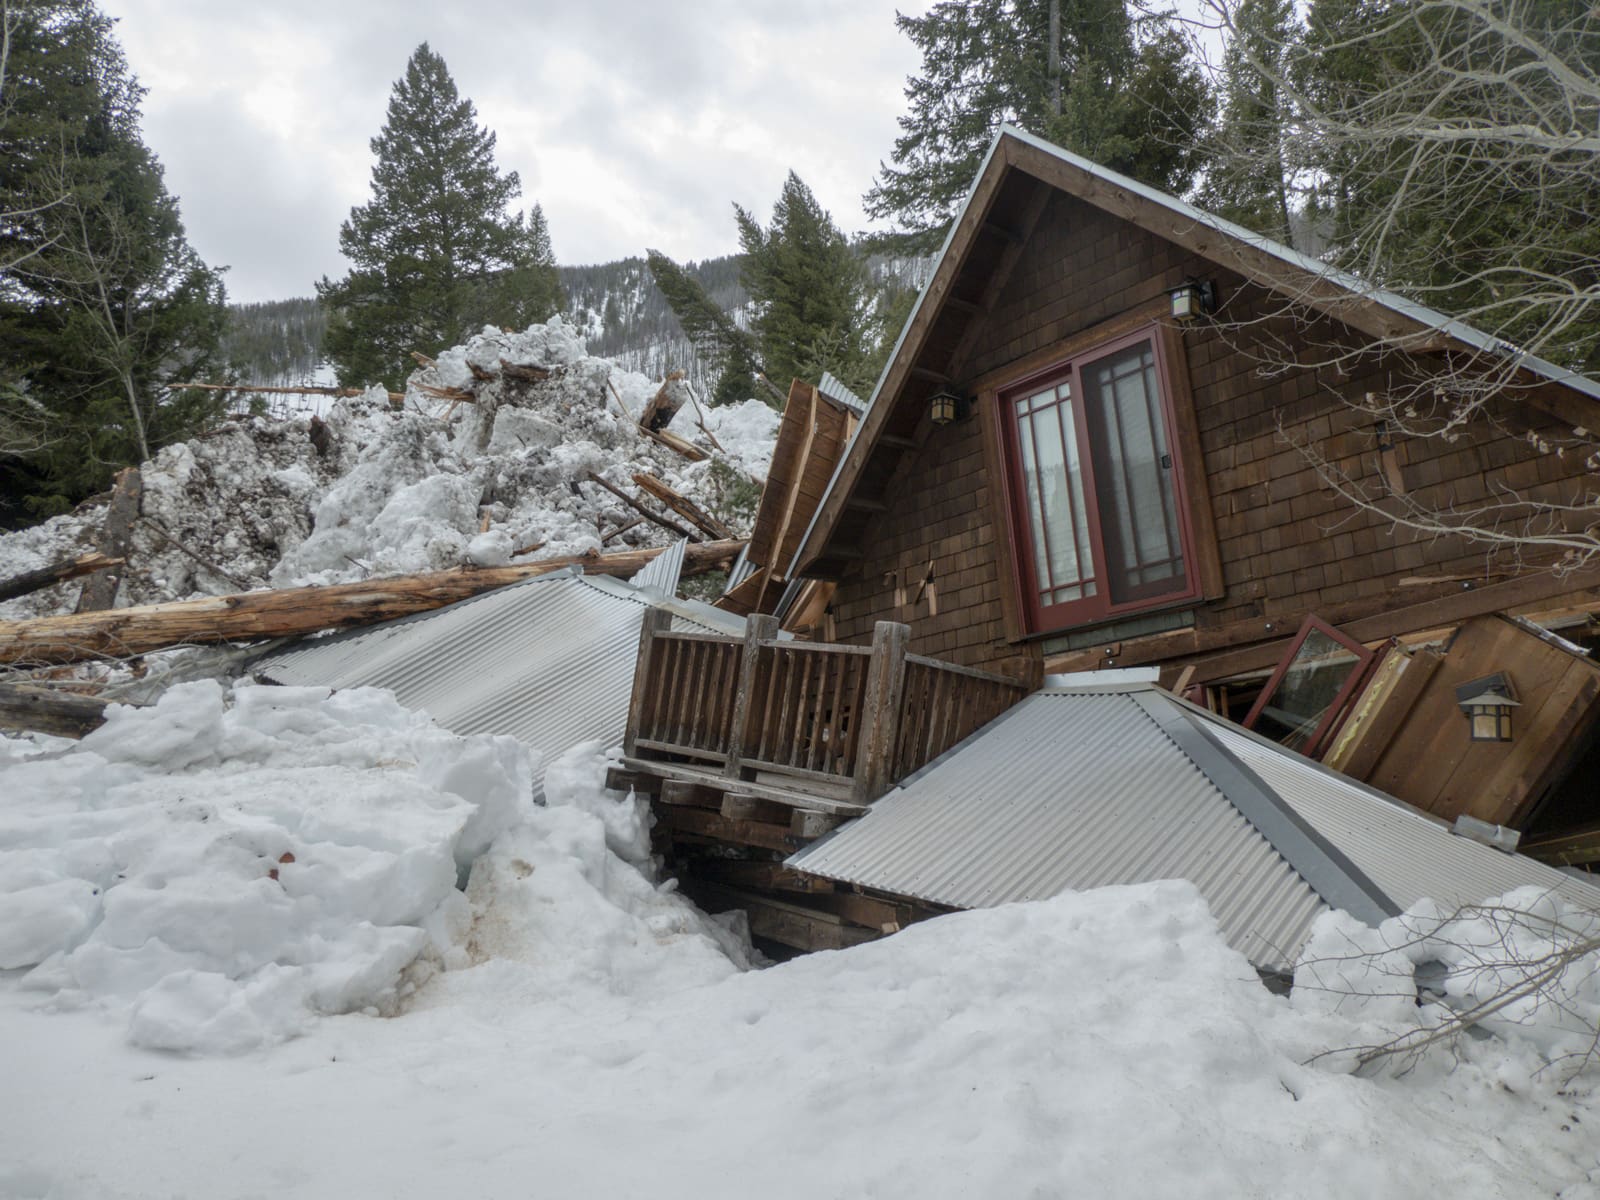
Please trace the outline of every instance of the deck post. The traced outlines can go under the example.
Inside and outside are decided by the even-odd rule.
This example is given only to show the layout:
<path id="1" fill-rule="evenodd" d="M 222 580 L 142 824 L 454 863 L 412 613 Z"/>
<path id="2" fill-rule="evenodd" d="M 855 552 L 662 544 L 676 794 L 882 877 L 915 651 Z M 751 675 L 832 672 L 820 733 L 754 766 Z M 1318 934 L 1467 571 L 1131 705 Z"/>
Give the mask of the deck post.
<path id="1" fill-rule="evenodd" d="M 629 757 L 637 756 L 637 741 L 640 735 L 641 724 L 646 715 L 647 698 L 652 675 L 652 661 L 656 647 L 655 636 L 670 629 L 672 615 L 668 610 L 652 605 L 646 609 L 642 619 L 639 646 L 625 735 L 624 752 Z"/>
<path id="2" fill-rule="evenodd" d="M 779 630 L 779 620 L 770 614 L 752 614 L 746 618 L 746 632 L 730 727 L 725 774 L 734 779 L 741 778 L 742 760 L 753 694 L 758 674 L 761 643 L 776 640 Z"/>
<path id="3" fill-rule="evenodd" d="M 866 686 L 866 709 L 852 789 L 852 799 L 858 803 L 869 803 L 885 792 L 892 782 L 893 765 L 898 737 L 905 678 L 905 664 L 910 632 L 909 626 L 898 622 L 880 621 L 875 625 Z"/>

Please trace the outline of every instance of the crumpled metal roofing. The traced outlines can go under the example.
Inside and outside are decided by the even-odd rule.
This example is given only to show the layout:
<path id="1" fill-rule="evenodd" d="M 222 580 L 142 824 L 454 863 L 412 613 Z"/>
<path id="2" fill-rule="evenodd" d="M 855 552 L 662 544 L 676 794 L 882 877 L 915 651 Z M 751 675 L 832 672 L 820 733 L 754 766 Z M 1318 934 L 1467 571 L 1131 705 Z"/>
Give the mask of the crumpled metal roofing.
<path id="1" fill-rule="evenodd" d="M 585 576 L 575 568 L 500 588 L 445 607 L 376 626 L 303 642 L 264 657 L 254 667 L 257 677 L 280 684 L 388 688 L 407 706 L 421 710 L 456 733 L 508 733 L 540 752 L 545 766 L 575 745 L 595 738 L 616 745 L 624 736 L 643 613 L 654 604 L 674 613 L 673 628 L 689 631 L 743 634 L 744 620 L 696 602 L 671 599 L 604 576 Z"/>
<path id="2" fill-rule="evenodd" d="M 959 908 L 983 907 L 1102 886 L 1182 878 L 1194 883 L 1207 900 L 1227 940 L 1262 969 L 1289 969 L 1316 916 L 1329 907 L 1365 907 L 1361 918 L 1372 921 L 1429 893 L 1444 902 L 1483 898 L 1525 883 L 1541 883 L 1600 905 L 1600 892 L 1549 867 L 1454 837 L 1440 824 L 1251 735 L 1150 685 L 1131 683 L 1103 688 L 1050 688 L 1036 693 L 875 803 L 871 812 L 787 859 L 789 865 L 817 875 Z"/>

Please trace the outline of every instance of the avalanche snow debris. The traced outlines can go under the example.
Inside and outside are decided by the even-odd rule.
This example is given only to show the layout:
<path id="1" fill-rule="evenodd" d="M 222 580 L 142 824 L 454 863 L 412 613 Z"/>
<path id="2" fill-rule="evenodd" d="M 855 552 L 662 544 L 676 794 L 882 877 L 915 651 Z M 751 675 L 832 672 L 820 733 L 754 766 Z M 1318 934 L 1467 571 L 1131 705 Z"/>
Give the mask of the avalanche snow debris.
<path id="1" fill-rule="evenodd" d="M 0 739 L 7 803 L 0 811 L 0 969 L 33 968 L 21 986 L 48 993 L 58 1008 L 93 1002 L 124 1014 L 134 1044 L 199 1053 L 230 1053 L 302 1033 L 311 1015 L 395 1005 L 403 970 L 431 946 L 463 900 L 456 886 L 496 837 L 525 818 L 531 805 L 533 765 L 529 751 L 510 737 L 451 735 L 380 691 L 239 686 L 230 693 L 210 680 L 174 686 L 151 708 L 110 707 L 106 725 L 82 739 L 41 753 L 34 743 Z"/>
<path id="2" fill-rule="evenodd" d="M 574 327 L 557 318 L 515 334 L 489 328 L 410 377 L 403 409 L 396 412 L 380 387 L 333 404 L 326 413 L 329 453 L 320 455 L 309 437 L 308 419 L 240 418 L 183 444 L 166 447 L 143 470 L 145 522 L 135 526 L 131 563 L 117 603 L 143 604 L 238 590 L 212 567 L 252 587 L 334 583 L 497 560 L 502 549 L 542 543 L 541 558 L 598 549 L 600 534 L 633 518 L 618 500 L 597 488 L 575 486 L 588 470 L 627 490 L 636 471 L 654 474 L 704 507 L 716 508 L 719 486 L 712 467 L 720 460 L 757 479 L 765 477 L 779 416 L 758 399 L 705 413 L 725 454 L 691 464 L 643 436 L 617 403 L 616 394 L 637 415 L 660 384 L 588 354 Z M 0 561 L 9 575 L 96 547 L 104 509 L 92 506 L 0 538 Z M 74 580 L 0 605 L 0 619 L 70 612 L 82 583 Z M 647 524 L 628 530 L 620 540 L 631 546 L 665 545 L 667 533 Z M 425 394 L 424 386 L 473 389 L 476 402 L 454 405 Z M 504 377 L 501 361 L 548 370 L 543 381 Z M 485 514 L 495 538 L 478 541 Z M 477 379 L 473 366 L 495 378 Z"/>

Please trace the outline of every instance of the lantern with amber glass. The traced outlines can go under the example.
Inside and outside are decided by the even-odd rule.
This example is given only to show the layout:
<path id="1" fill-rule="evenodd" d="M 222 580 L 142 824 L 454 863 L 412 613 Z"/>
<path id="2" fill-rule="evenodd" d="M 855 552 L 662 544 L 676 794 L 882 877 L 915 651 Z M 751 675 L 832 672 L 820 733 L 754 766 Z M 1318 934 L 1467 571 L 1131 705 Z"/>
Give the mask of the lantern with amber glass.
<path id="1" fill-rule="evenodd" d="M 1457 702 L 1469 720 L 1471 740 L 1477 742 L 1509 742 L 1513 739 L 1512 718 L 1514 709 L 1519 706 L 1509 680 L 1501 672 L 1456 687 Z"/>

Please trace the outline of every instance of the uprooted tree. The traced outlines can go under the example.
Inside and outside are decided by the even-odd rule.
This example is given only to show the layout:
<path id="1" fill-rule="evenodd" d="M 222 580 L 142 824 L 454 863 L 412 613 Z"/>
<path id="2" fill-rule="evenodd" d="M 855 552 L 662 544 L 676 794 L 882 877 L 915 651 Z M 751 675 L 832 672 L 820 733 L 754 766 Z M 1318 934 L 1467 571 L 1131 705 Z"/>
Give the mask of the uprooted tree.
<path id="1" fill-rule="evenodd" d="M 1475 349 L 1410 332 L 1378 348 L 1392 366 L 1390 387 L 1345 399 L 1390 437 L 1456 441 L 1485 431 L 1525 437 L 1544 453 L 1575 457 L 1593 475 L 1600 466 L 1600 444 L 1591 423 L 1503 422 L 1519 403 L 1534 401 L 1551 376 L 1600 374 L 1600 227 L 1591 216 L 1600 193 L 1600 10 L 1581 0 L 1313 0 L 1301 25 L 1275 0 L 1206 0 L 1230 39 L 1230 80 L 1211 185 L 1225 215 L 1261 219 L 1277 234 L 1293 220 L 1325 260 L 1366 282 L 1427 304 L 1488 334 L 1493 343 Z M 1600 487 L 1503 490 L 1448 505 L 1407 495 L 1380 479 L 1359 477 L 1305 448 L 1326 481 L 1354 502 L 1424 536 L 1458 536 L 1477 547 L 1566 568 L 1600 557 Z M 1336 369 L 1369 350 L 1330 343 L 1316 366 Z"/>

